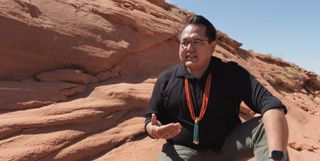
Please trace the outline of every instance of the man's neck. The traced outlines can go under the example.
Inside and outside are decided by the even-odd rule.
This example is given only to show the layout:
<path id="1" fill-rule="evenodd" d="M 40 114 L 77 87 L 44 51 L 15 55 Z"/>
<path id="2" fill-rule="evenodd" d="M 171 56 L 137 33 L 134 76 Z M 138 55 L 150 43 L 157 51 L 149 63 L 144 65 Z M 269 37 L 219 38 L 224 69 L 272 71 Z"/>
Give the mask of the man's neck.
<path id="1" fill-rule="evenodd" d="M 187 69 L 190 74 L 198 79 L 200 79 L 205 73 L 210 63 L 209 61 L 208 64 L 204 66 L 204 67 L 199 69 L 195 69 L 189 68 L 187 66 Z"/>

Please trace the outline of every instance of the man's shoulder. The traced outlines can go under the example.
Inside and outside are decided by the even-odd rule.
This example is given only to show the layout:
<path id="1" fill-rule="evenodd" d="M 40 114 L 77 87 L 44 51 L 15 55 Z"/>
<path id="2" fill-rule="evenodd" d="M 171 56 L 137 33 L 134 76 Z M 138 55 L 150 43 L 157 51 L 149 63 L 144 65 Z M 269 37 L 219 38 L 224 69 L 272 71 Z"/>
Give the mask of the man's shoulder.
<path id="1" fill-rule="evenodd" d="M 222 73 L 234 71 L 242 67 L 236 62 L 231 60 L 227 60 L 221 59 L 217 57 L 212 57 L 212 62 L 213 66 L 212 64 L 213 69 L 215 69 L 219 72 L 223 72 Z"/>
<path id="2" fill-rule="evenodd" d="M 165 70 L 159 74 L 159 78 L 157 79 L 166 80 L 167 80 L 173 77 L 176 77 L 183 69 L 183 65 L 181 64 L 177 64 L 175 65 L 170 67 Z"/>

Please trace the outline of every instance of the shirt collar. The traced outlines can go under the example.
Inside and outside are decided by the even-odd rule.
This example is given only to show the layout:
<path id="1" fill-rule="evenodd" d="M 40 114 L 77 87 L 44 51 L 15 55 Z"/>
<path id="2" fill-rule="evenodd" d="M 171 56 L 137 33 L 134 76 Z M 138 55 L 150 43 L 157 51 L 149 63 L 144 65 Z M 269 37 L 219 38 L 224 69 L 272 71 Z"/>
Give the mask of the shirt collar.
<path id="1" fill-rule="evenodd" d="M 177 78 L 182 78 L 193 79 L 197 79 L 197 78 L 193 76 L 188 72 L 187 67 L 183 64 L 179 64 L 178 69 L 176 75 Z M 214 57 L 211 57 L 210 63 L 204 75 L 205 77 L 210 71 L 212 74 L 213 70 Z"/>

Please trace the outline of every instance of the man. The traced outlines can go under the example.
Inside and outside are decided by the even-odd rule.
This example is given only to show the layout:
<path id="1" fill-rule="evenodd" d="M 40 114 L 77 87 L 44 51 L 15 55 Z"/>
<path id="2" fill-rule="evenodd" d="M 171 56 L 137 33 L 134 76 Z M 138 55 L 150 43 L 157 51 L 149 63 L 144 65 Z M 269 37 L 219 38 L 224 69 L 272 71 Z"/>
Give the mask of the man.
<path id="1" fill-rule="evenodd" d="M 157 159 L 159 161 L 231 161 L 244 160 L 255 156 L 257 161 L 285 161 L 289 160 L 287 153 L 288 131 L 287 121 L 284 115 L 286 112 L 286 107 L 265 88 L 249 73 L 243 68 L 233 62 L 223 62 L 218 58 L 212 57 L 216 44 L 216 31 L 213 25 L 205 18 L 196 14 L 190 18 L 187 24 L 183 27 L 179 37 L 180 41 L 179 58 L 182 63 L 172 67 L 161 73 L 155 85 L 149 107 L 147 111 L 145 128 L 146 132 L 150 137 L 158 139 L 166 139 L 167 141 Z M 258 117 L 244 123 L 240 123 L 239 114 L 240 103 L 243 101 L 254 111 L 262 114 L 262 117 Z"/>

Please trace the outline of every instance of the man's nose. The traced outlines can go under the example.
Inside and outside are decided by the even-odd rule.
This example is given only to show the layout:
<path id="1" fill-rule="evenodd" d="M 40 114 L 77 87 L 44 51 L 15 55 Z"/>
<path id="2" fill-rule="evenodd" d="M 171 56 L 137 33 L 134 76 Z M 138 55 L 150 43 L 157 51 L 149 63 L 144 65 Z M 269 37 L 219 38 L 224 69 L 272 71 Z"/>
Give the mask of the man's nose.
<path id="1" fill-rule="evenodd" d="M 194 50 L 194 46 L 192 42 L 189 42 L 186 49 L 188 50 L 186 51 L 189 51 L 192 50 L 190 51 Z"/>

